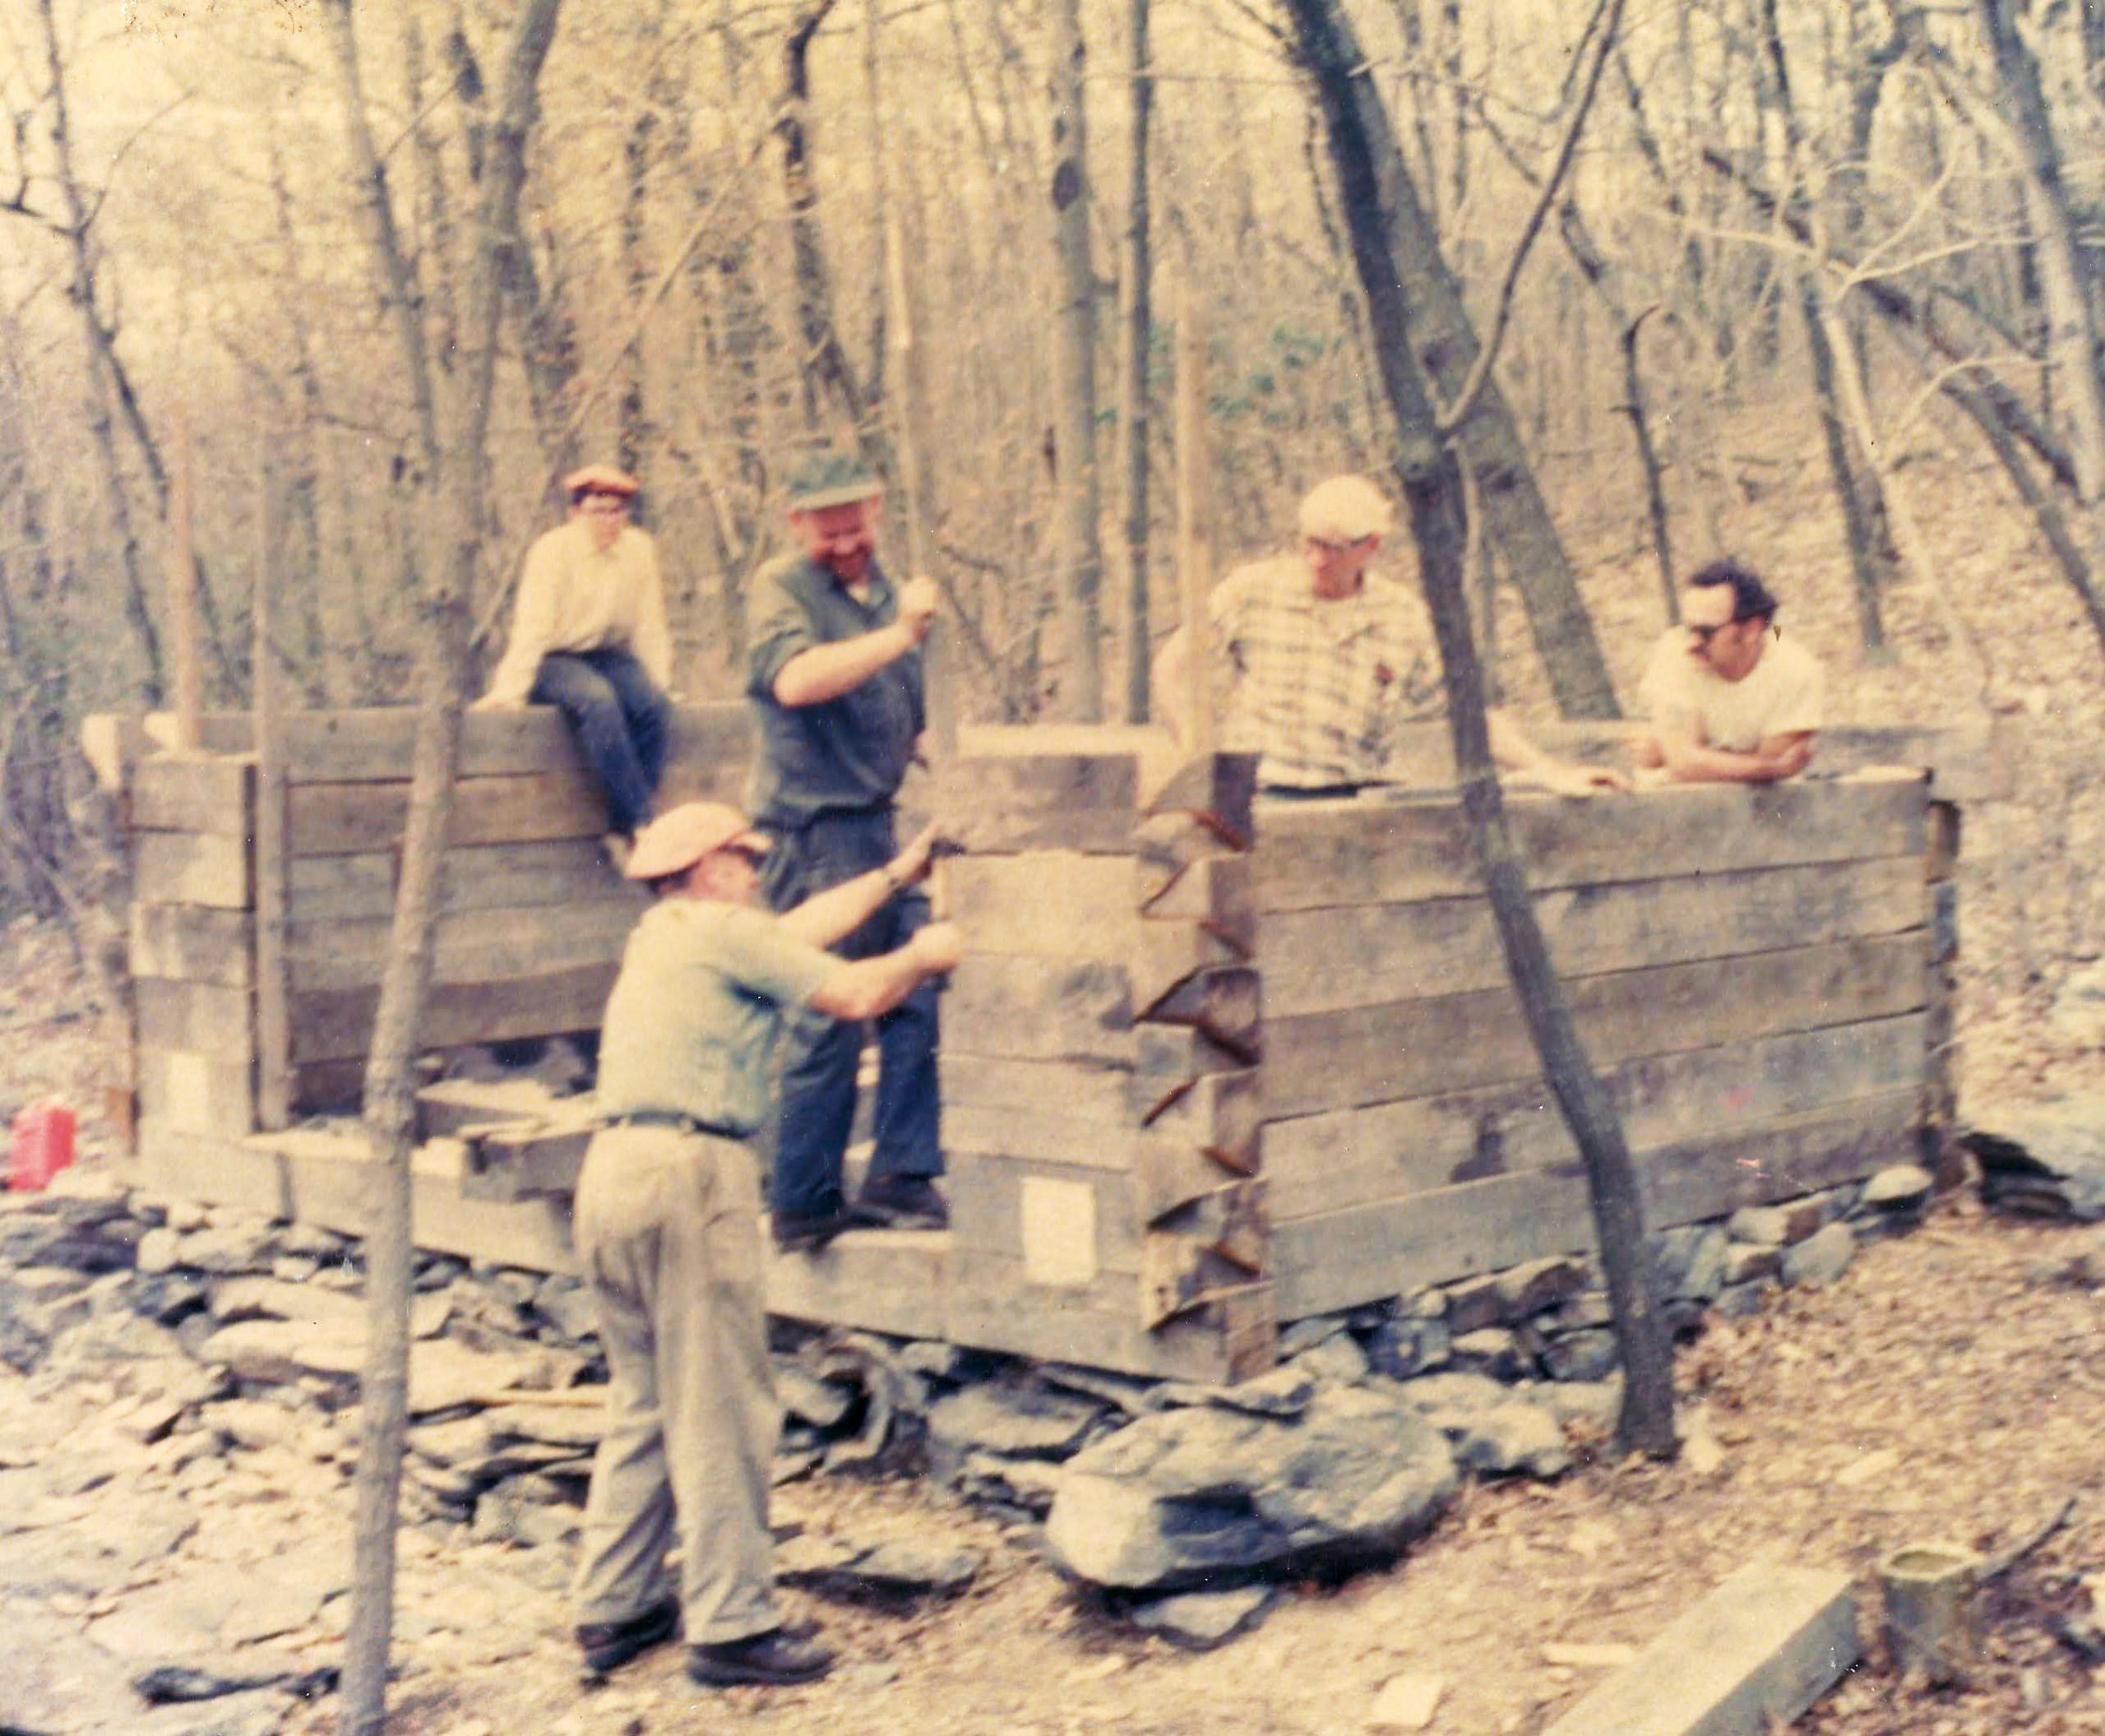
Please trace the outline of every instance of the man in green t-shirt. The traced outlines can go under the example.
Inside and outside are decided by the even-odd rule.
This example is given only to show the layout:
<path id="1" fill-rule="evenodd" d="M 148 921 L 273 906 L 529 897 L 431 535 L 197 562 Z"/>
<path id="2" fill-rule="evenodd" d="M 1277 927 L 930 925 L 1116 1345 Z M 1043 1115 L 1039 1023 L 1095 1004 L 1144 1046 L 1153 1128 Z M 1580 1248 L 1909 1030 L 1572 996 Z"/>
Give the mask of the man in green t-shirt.
<path id="1" fill-rule="evenodd" d="M 597 1099 L 608 1123 L 590 1145 L 575 1197 L 574 1238 L 609 1368 L 606 1431 L 594 1461 L 576 1591 L 579 1641 L 593 1671 L 608 1671 L 685 1627 L 690 1675 L 704 1684 L 783 1684 L 813 1679 L 831 1666 L 827 1648 L 784 1627 L 774 1597 L 766 1505 L 778 1419 L 768 1354 L 757 1165 L 746 1142 L 767 1118 L 767 1062 L 784 1013 L 800 1009 L 841 1021 L 877 1018 L 958 961 L 958 933 L 948 924 L 923 927 L 895 950 L 851 962 L 821 950 L 863 924 L 927 871 L 932 830 L 880 867 L 775 915 L 758 904 L 767 840 L 734 808 L 697 802 L 673 809 L 642 831 L 625 871 L 657 894 L 631 935 L 603 1024 Z M 683 1553 L 676 1597 L 664 1558 L 675 1540 Z"/>

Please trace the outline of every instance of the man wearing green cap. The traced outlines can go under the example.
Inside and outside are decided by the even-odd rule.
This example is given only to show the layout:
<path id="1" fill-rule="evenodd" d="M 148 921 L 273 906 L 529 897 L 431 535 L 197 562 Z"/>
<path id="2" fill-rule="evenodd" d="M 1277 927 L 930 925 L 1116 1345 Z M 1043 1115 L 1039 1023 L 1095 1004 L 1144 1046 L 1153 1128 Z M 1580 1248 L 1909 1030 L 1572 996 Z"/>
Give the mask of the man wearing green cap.
<path id="1" fill-rule="evenodd" d="M 755 824 L 775 839 L 762 887 L 773 908 L 783 910 L 887 863 L 895 853 L 895 801 L 924 723 L 922 652 L 937 605 L 934 584 L 919 577 L 894 586 L 874 558 L 882 488 L 859 458 L 827 451 L 806 459 L 791 475 L 788 521 L 800 549 L 756 574 L 748 599 L 748 692 L 759 715 L 761 746 L 752 805 Z M 938 1128 L 937 986 L 927 982 L 877 1022 L 880 1067 L 871 1171 L 852 1213 L 843 1198 L 843 1160 L 854 1116 L 861 1034 L 854 1026 L 804 1016 L 793 1021 L 787 1042 L 771 1191 L 775 1238 L 783 1248 L 817 1248 L 851 1223 L 932 1228 L 947 1223 L 947 1208 L 932 1179 L 942 1171 Z M 926 899 L 916 892 L 889 903 L 834 947 L 853 961 L 904 946 L 930 919 Z"/>

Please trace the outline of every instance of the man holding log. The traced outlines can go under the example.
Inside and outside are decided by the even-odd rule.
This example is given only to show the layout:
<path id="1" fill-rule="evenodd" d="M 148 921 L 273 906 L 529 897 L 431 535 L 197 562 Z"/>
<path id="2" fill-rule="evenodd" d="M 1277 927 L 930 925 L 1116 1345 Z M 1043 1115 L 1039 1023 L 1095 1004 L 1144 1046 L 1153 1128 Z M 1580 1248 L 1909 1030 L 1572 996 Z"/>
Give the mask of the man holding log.
<path id="1" fill-rule="evenodd" d="M 1259 753 L 1259 793 L 1279 799 L 1343 798 L 1396 780 L 1391 762 L 1402 724 L 1439 717 L 1443 706 L 1436 648 L 1424 605 L 1414 591 L 1373 572 L 1372 565 L 1394 522 L 1386 498 L 1365 478 L 1344 475 L 1316 485 L 1302 501 L 1298 516 L 1298 551 L 1235 569 L 1210 593 L 1207 606 L 1215 658 L 1227 668 L 1232 700 L 1224 746 Z M 1621 772 L 1557 760 L 1540 749 L 1504 711 L 1488 713 L 1492 757 L 1557 794 L 1577 796 L 1630 785 Z M 1164 643 L 1153 672 L 1153 690 L 1164 720 L 1186 736 L 1187 630 L 1181 628 Z"/>
<path id="2" fill-rule="evenodd" d="M 797 1010 L 835 1022 L 880 1017 L 958 962 L 957 933 L 946 924 L 919 928 L 898 948 L 851 962 L 821 950 L 864 925 L 927 873 L 933 829 L 883 865 L 774 916 L 758 905 L 769 842 L 733 808 L 697 802 L 675 808 L 640 835 L 625 872 L 657 895 L 632 934 L 604 1021 L 596 1096 L 608 1123 L 589 1146 L 576 1195 L 573 1234 L 608 1364 L 607 1426 L 594 1461 L 575 1595 L 586 1665 L 604 1674 L 669 1637 L 683 1622 L 692 1677 L 708 1685 L 794 1683 L 824 1674 L 833 1656 L 807 1635 L 786 1630 L 775 1602 L 766 1505 L 778 1421 L 766 1339 L 757 1164 L 747 1143 L 766 1118 L 769 1056 L 783 1014 Z M 669 1584 L 664 1556 L 676 1539 L 683 1554 L 678 1596 Z"/>
<path id="3" fill-rule="evenodd" d="M 758 715 L 761 740 L 752 805 L 756 823 L 775 839 L 762 881 L 769 904 L 781 910 L 883 866 L 895 850 L 895 801 L 926 720 L 922 649 L 938 608 L 934 582 L 918 576 L 895 586 L 875 558 L 882 488 L 858 457 L 825 451 L 804 461 L 791 476 L 788 519 L 799 549 L 756 575 L 748 603 L 748 692 Z M 844 1200 L 843 1163 L 854 1117 L 862 1034 L 854 1026 L 807 1016 L 793 1020 L 787 1043 L 771 1191 L 775 1239 L 784 1249 L 817 1249 L 851 1224 L 930 1229 L 947 1224 L 947 1206 L 933 1179 L 941 1173 L 937 1070 L 937 985 L 928 982 L 877 1021 L 880 1062 L 872 1167 L 852 1211 Z M 836 944 L 842 957 L 861 959 L 906 943 L 930 917 L 927 900 L 917 892 L 890 903 Z"/>
<path id="4" fill-rule="evenodd" d="M 564 480 L 571 506 L 567 522 L 538 538 L 527 555 L 515 610 L 511 640 L 479 707 L 551 704 L 561 710 L 607 803 L 610 848 L 618 857 L 650 816 L 669 745 L 672 652 L 655 541 L 628 521 L 636 479 L 612 465 L 594 465 L 576 470 Z"/>

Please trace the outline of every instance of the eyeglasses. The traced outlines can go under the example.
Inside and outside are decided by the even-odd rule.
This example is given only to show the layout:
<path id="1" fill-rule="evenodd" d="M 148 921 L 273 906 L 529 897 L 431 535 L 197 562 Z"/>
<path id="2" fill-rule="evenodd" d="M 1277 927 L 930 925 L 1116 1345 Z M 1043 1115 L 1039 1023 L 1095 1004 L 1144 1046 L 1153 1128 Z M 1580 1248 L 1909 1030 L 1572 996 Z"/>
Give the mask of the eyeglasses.
<path id="1" fill-rule="evenodd" d="M 1686 629 L 1697 647 L 1707 647 L 1715 635 L 1740 623 L 1742 618 L 1736 618 L 1725 623 L 1711 625 L 1689 624 Z"/>
<path id="2" fill-rule="evenodd" d="M 1355 550 L 1374 540 L 1371 536 L 1339 539 L 1307 535 L 1302 538 L 1303 547 L 1312 551 L 1330 555 L 1341 555 Z"/>

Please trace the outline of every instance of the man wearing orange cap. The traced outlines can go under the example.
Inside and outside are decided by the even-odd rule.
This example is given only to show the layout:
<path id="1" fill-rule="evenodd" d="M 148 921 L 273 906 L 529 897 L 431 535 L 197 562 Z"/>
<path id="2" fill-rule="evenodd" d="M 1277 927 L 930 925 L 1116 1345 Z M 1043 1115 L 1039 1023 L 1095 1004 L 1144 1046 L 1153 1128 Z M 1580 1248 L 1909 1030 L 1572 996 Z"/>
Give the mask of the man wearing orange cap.
<path id="1" fill-rule="evenodd" d="M 670 719 L 671 651 L 657 552 L 654 539 L 627 522 L 637 481 L 613 466 L 591 465 L 564 479 L 571 505 L 567 522 L 535 540 L 523 569 L 510 642 L 480 706 L 506 707 L 544 702 L 561 709 L 607 800 L 609 831 L 624 844 L 649 817 L 665 758 Z"/>
<path id="2" fill-rule="evenodd" d="M 707 1685 L 794 1683 L 825 1674 L 832 1655 L 806 1635 L 785 1630 L 775 1600 L 766 1507 L 778 1420 L 766 1339 L 758 1169 L 747 1142 L 768 1113 L 768 1061 L 784 1012 L 797 1007 L 847 1021 L 877 1017 L 958 961 L 958 935 L 948 924 L 923 928 L 895 951 L 851 962 L 821 950 L 867 922 L 927 872 L 933 829 L 878 868 L 775 916 L 760 905 L 761 867 L 770 845 L 734 808 L 695 802 L 673 809 L 641 833 L 624 872 L 657 894 L 632 934 L 604 1021 L 596 1096 L 608 1123 L 589 1146 L 576 1194 L 573 1236 L 609 1367 L 605 1432 L 595 1456 L 577 1578 L 578 1636 L 589 1668 L 604 1673 L 685 1628 L 690 1675 Z M 664 1558 L 676 1540 L 682 1553 L 679 1593 L 674 1596 Z"/>

